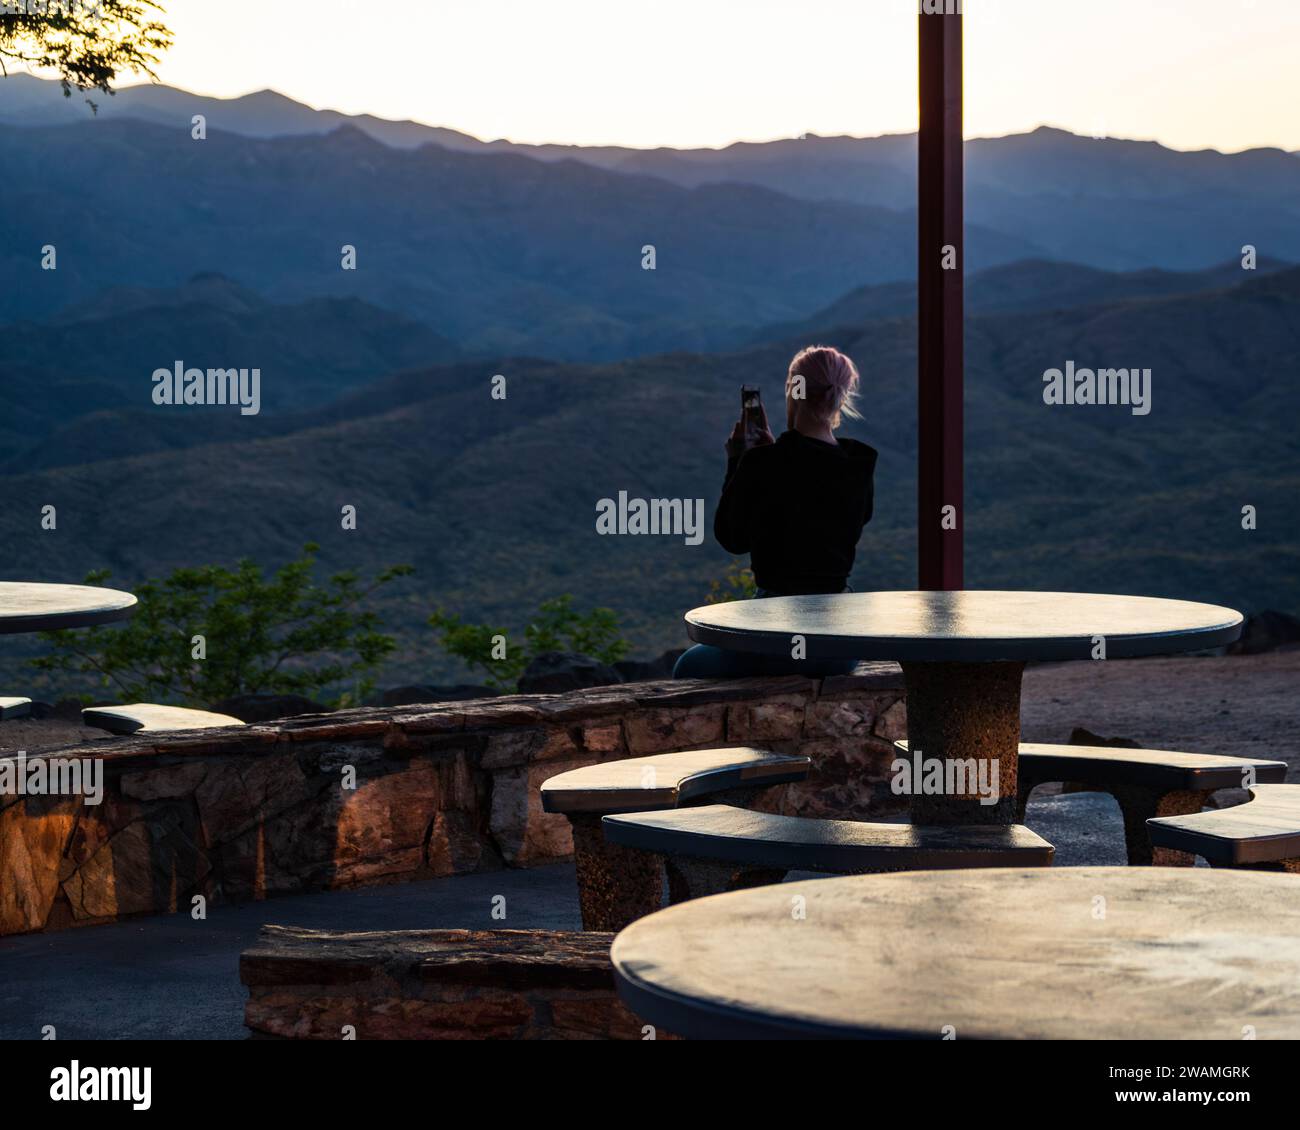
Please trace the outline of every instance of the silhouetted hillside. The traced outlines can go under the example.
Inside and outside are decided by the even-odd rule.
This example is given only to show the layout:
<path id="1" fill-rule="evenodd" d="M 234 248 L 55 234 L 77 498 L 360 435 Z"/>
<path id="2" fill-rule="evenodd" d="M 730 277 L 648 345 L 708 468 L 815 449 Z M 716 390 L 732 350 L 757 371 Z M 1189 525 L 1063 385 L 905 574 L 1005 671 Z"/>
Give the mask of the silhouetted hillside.
<path id="1" fill-rule="evenodd" d="M 669 348 L 716 348 L 767 322 L 805 316 L 861 282 L 904 277 L 912 271 L 915 235 L 913 215 L 859 204 L 804 202 L 752 185 L 713 185 L 687 190 L 656 178 L 620 175 L 574 161 L 547 163 L 512 154 L 462 153 L 430 145 L 412 151 L 386 147 L 351 125 L 327 135 L 261 140 L 213 130 L 202 142 L 175 128 L 119 119 L 37 129 L 0 128 L 9 205 L 1 216 L 0 265 L 16 285 L 0 292 L 0 319 L 39 318 L 113 286 L 170 287 L 200 271 L 217 271 L 280 303 L 347 294 L 417 319 L 475 354 L 525 353 L 587 359 Z M 1032 243 L 971 226 L 967 252 L 972 269 L 1035 254 Z M 42 247 L 57 249 L 58 270 L 41 270 Z M 344 246 L 356 248 L 356 271 L 340 268 Z M 656 270 L 642 270 L 643 246 L 657 251 Z"/>
<path id="2" fill-rule="evenodd" d="M 351 387 L 397 368 L 455 358 L 457 347 L 418 321 L 378 309 L 354 298 L 319 298 L 291 305 L 276 305 L 220 276 L 206 274 L 173 289 L 117 288 L 58 314 L 46 323 L 19 322 L 0 331 L 0 369 L 5 375 L 8 410 L 0 424 L 0 466 L 41 467 L 261 435 L 280 430 L 284 413 L 315 408 Z M 181 360 L 188 367 L 261 369 L 261 415 L 244 417 L 226 408 L 160 407 L 152 405 L 152 372 Z"/>
<path id="3" fill-rule="evenodd" d="M 1050 261 L 1017 262 L 979 272 L 965 281 L 965 305 L 968 313 L 1006 313 L 1053 310 L 1140 298 L 1154 298 L 1235 286 L 1249 277 L 1238 258 L 1224 264 L 1206 270 L 1178 272 L 1155 269 L 1127 272 L 1110 272 L 1073 263 Z M 827 326 L 844 326 L 893 317 L 913 316 L 916 308 L 916 285 L 912 280 L 860 287 L 805 320 L 763 328 L 753 339 L 758 341 L 812 334 Z M 1260 259 L 1254 269 L 1259 277 L 1294 266 L 1278 260 Z"/>
<path id="4" fill-rule="evenodd" d="M 1281 149 L 1259 149 L 1233 154 L 1175 151 L 1154 142 L 1084 137 L 1042 126 L 1026 134 L 966 141 L 966 222 L 1022 241 L 1022 252 L 1125 271 L 1154 266 L 1180 270 L 1203 268 L 1237 254 L 1245 243 L 1284 260 L 1300 261 L 1300 161 Z M 188 133 L 192 114 L 203 113 L 212 129 L 259 137 L 323 134 L 347 124 L 392 147 L 413 148 L 430 144 L 467 153 L 514 154 L 552 163 L 575 160 L 594 167 L 665 180 L 684 188 L 740 182 L 812 201 L 838 201 L 906 211 L 915 205 L 916 135 L 902 134 L 870 138 L 806 136 L 800 139 L 734 144 L 718 149 L 633 149 L 615 146 L 525 145 L 478 139 L 452 129 L 315 110 L 268 90 L 234 99 L 206 98 L 160 86 L 135 86 L 98 101 L 105 124 L 134 117 Z M 17 74 L 0 85 L 0 121 L 28 126 L 85 121 L 91 112 L 80 100 L 64 100 L 56 85 Z M 854 282 L 885 279 L 865 269 Z"/>
<path id="5" fill-rule="evenodd" d="M 782 374 L 799 337 L 725 355 L 671 354 L 594 367 L 525 360 L 464 363 L 394 374 L 316 412 L 308 425 L 277 436 L 2 477 L 3 496 L 28 503 L 0 511 L 9 574 L 75 581 L 89 567 L 110 565 L 124 586 L 174 566 L 250 555 L 269 563 L 288 559 L 305 539 L 321 542 L 328 567 L 411 562 L 418 572 L 387 598 L 385 609 L 404 646 L 389 679 L 447 672 L 423 619 L 435 603 L 514 625 L 518 611 L 561 591 L 620 610 L 642 651 L 681 643 L 680 613 L 700 601 L 728 559 L 708 538 L 698 547 L 672 537 L 600 537 L 595 531 L 595 502 L 625 489 L 634 497 L 704 497 L 712 514 L 722 476 L 722 441 L 735 416 L 740 383 L 759 383 L 770 406 L 779 404 Z M 1022 587 L 1132 592 L 1216 601 L 1247 609 L 1300 607 L 1300 475 L 1295 421 L 1300 417 L 1300 269 L 1212 291 L 1027 313 L 973 315 L 967 333 L 967 583 L 972 587 Z M 857 587 L 912 587 L 915 574 L 915 325 L 896 318 L 850 330 L 828 326 L 815 335 L 850 350 L 864 371 L 864 422 L 847 428 L 880 448 L 876 517 L 864 536 L 854 580 Z M 1071 360 L 1080 365 L 1152 368 L 1152 411 L 1137 417 L 1124 407 L 1044 405 L 1042 373 Z M 39 531 L 32 499 L 59 506 L 59 531 Z M 489 381 L 497 371 L 508 376 L 507 400 L 492 400 Z M 344 503 L 358 507 L 358 529 L 339 528 Z M 1242 506 L 1258 510 L 1258 530 L 1242 530 Z"/>

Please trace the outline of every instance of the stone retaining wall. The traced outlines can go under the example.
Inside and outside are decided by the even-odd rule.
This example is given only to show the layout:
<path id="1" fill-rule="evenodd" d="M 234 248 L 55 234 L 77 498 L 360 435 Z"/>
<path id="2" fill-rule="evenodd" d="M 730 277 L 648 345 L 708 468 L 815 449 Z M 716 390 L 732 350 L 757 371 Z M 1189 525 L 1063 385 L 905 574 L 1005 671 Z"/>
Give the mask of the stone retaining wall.
<path id="1" fill-rule="evenodd" d="M 366 886 L 555 861 L 572 854 L 568 822 L 540 811 L 539 786 L 547 777 L 582 765 L 630 756 L 727 744 L 751 744 L 811 754 L 816 769 L 808 781 L 773 792 L 771 807 L 786 813 L 866 817 L 901 808 L 887 786 L 892 740 L 906 735 L 902 675 L 894 665 L 863 665 L 854 676 L 626 684 L 558 695 L 517 696 L 407 707 L 358 709 L 238 728 L 135 736 L 33 754 L 30 759 L 99 757 L 104 763 L 105 797 L 96 807 L 78 797 L 0 795 L 0 935 L 108 921 L 131 915 L 190 910 L 195 894 L 212 904 L 324 889 Z"/>
<path id="2" fill-rule="evenodd" d="M 257 944 L 241 955 L 240 976 L 250 995 L 245 1007 L 245 1024 L 257 1038 L 336 1040 L 622 1039 L 671 1038 L 646 1026 L 618 1001 L 610 957 L 613 934 L 592 932 L 434 930 L 348 933 L 266 925 Z"/>

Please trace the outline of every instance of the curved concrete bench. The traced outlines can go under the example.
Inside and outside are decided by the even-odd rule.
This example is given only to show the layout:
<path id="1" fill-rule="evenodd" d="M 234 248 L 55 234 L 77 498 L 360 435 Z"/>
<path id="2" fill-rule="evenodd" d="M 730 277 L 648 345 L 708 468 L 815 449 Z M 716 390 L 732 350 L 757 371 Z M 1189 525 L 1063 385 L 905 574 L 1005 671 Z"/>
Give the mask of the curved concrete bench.
<path id="1" fill-rule="evenodd" d="M 1286 871 L 1300 874 L 1300 784 L 1273 784 L 1251 787 L 1251 801 L 1238 806 L 1188 815 L 1150 819 L 1147 825 L 1152 842 L 1160 847 L 1204 857 L 1214 866 Z"/>
<path id="2" fill-rule="evenodd" d="M 804 779 L 812 766 L 809 756 L 787 755 L 749 747 L 687 751 L 618 760 L 583 767 L 550 778 L 540 787 L 543 811 L 567 815 L 572 826 L 579 893 L 584 930 L 618 931 L 635 919 L 658 910 L 662 902 L 663 875 L 657 858 L 609 844 L 603 836 L 600 821 L 604 814 L 672 809 L 704 800 L 728 799 L 741 803 L 759 789 Z"/>
<path id="3" fill-rule="evenodd" d="M 82 716 L 86 725 L 104 729 L 115 734 L 126 735 L 142 732 L 216 728 L 246 725 L 241 720 L 228 715 L 193 709 L 163 705 L 138 703 L 107 707 L 95 707 L 83 709 Z"/>
<path id="4" fill-rule="evenodd" d="M 1247 787 L 1254 783 L 1283 782 L 1287 767 L 1286 762 L 1221 755 L 1158 750 L 1029 743 L 1019 745 L 1017 819 L 1023 822 L 1029 796 L 1037 785 L 1056 782 L 1086 785 L 1114 796 L 1124 818 L 1127 857 L 1130 865 L 1192 865 L 1192 856 L 1152 844 L 1146 822 L 1152 818 L 1200 813 L 1209 795 L 1218 789 Z M 910 756 L 908 742 L 899 740 L 894 747 L 901 756 Z"/>
<path id="5" fill-rule="evenodd" d="M 606 762 L 570 771 L 545 780 L 541 788 L 543 810 L 567 815 L 648 811 L 676 808 L 692 800 L 734 789 L 753 789 L 804 779 L 812 766 L 809 756 L 785 755 L 747 746 L 679 752 Z"/>
<path id="6" fill-rule="evenodd" d="M 607 841 L 623 847 L 665 856 L 672 902 L 781 880 L 789 870 L 842 874 L 933 869 L 1049 866 L 1053 857 L 1053 846 L 1023 825 L 929 826 L 815 819 L 778 815 L 717 804 L 664 812 L 608 815 L 601 821 Z"/>
<path id="7" fill-rule="evenodd" d="M 14 697 L 0 697 L 0 720 L 7 720 L 12 718 L 25 717 L 31 713 L 32 699 L 25 697 L 16 696 Z"/>

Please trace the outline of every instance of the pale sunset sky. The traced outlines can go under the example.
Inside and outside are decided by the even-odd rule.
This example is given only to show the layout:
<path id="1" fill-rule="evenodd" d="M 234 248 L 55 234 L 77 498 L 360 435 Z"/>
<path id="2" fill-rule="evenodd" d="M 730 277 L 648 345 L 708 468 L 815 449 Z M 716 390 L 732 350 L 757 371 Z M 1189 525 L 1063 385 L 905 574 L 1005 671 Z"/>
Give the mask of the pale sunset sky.
<path id="1" fill-rule="evenodd" d="M 162 82 L 204 94 L 229 97 L 269 87 L 312 106 L 451 127 L 487 139 L 588 144 L 708 146 L 813 133 L 868 135 L 916 129 L 916 0 L 240 0 L 162 0 L 177 42 L 158 71 Z M 1021 132 L 1045 123 L 1088 134 L 1153 139 L 1179 149 L 1273 146 L 1300 150 L 1300 0 L 965 0 L 966 134 L 971 137 Z"/>

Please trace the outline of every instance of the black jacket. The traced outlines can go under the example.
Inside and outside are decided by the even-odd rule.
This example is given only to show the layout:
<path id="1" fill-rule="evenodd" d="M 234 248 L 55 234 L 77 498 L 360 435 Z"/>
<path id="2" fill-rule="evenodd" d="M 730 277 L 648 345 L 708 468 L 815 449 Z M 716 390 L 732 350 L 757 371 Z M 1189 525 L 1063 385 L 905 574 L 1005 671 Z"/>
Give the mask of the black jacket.
<path id="1" fill-rule="evenodd" d="M 857 542 L 873 511 L 873 476 L 878 454 L 874 448 L 853 439 L 839 439 L 834 446 L 787 430 L 773 444 L 752 448 L 730 461 L 714 523 L 715 538 L 727 551 L 736 554 L 749 553 L 757 587 L 777 595 L 842 592 L 853 565 Z"/>

